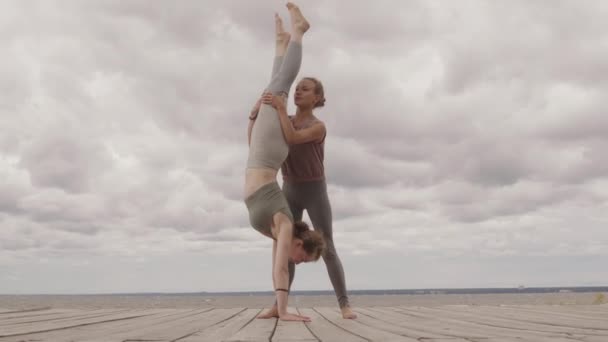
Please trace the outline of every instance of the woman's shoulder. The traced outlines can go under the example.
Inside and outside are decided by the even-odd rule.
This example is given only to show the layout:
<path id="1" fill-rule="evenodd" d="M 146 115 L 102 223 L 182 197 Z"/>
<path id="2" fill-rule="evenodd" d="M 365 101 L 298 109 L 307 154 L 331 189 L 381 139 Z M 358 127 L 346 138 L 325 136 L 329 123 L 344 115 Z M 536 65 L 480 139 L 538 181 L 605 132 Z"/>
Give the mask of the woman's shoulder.
<path id="1" fill-rule="evenodd" d="M 315 117 L 312 121 L 315 123 L 318 123 L 325 124 L 324 121 L 320 119 Z"/>
<path id="2" fill-rule="evenodd" d="M 290 119 L 294 126 L 294 128 L 299 129 L 309 128 L 313 126 L 313 125 L 317 125 L 319 124 L 324 126 L 326 124 L 321 120 L 317 118 L 311 118 L 305 121 L 298 121 L 295 116 L 289 116 Z"/>
<path id="3" fill-rule="evenodd" d="M 318 118 L 314 117 L 307 122 L 307 126 L 317 125 L 318 124 L 325 125 L 324 121 Z"/>

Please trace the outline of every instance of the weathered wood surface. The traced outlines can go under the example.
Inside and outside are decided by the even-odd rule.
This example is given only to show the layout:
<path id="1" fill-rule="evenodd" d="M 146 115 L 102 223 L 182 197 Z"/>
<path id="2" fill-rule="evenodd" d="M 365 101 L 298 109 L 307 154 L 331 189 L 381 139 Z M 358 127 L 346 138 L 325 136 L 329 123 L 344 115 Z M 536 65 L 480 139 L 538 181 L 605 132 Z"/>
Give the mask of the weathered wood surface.
<path id="1" fill-rule="evenodd" d="M 567 342 L 608 342 L 608 305 L 528 305 L 488 306 L 447 305 L 428 307 L 399 306 L 389 307 L 362 307 L 355 310 L 359 316 L 356 320 L 343 320 L 338 309 L 333 307 L 289 308 L 293 312 L 297 311 L 312 318 L 312 322 L 306 323 L 280 321 L 276 319 L 256 319 L 259 309 L 246 308 L 156 309 L 68 309 L 42 308 L 26 310 L 12 310 L 0 308 L 0 342 L 50 341 L 55 342 L 111 342 L 148 341 L 163 342 L 272 341 L 305 342 L 328 341 L 349 342 L 378 341 L 473 342 Z"/>

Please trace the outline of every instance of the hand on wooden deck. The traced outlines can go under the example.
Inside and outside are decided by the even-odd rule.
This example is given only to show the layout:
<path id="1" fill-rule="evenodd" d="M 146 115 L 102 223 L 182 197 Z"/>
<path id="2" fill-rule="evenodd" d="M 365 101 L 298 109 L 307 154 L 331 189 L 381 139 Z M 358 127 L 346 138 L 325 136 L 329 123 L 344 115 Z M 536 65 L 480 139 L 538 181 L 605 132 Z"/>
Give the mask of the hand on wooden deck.
<path id="1" fill-rule="evenodd" d="M 287 313 L 283 315 L 278 318 L 283 321 L 300 321 L 309 322 L 311 321 L 310 317 L 295 314 Z"/>

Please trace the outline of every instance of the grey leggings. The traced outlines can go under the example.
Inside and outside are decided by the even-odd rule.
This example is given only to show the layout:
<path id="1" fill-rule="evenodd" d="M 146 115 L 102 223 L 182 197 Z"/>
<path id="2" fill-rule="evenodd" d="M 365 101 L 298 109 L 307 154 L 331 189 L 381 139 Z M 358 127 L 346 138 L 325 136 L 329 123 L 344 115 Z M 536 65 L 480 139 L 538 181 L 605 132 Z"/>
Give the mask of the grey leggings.
<path id="1" fill-rule="evenodd" d="M 255 123 L 252 128 L 247 165 L 248 168 L 270 168 L 278 171 L 288 154 L 288 146 L 284 138 L 279 119 L 276 109 L 269 105 L 262 104 Z M 287 95 L 299 71 L 302 58 L 302 47 L 301 43 L 290 41 L 286 50 L 285 57 L 275 57 L 271 78 L 271 82 L 265 90 L 277 95 L 283 94 Z"/>
<path id="2" fill-rule="evenodd" d="M 302 221 L 303 211 L 306 210 L 311 220 L 313 226 L 315 230 L 321 232 L 326 243 L 326 250 L 323 256 L 324 261 L 340 307 L 341 308 L 349 305 L 343 268 L 333 243 L 332 222 L 332 214 L 325 180 L 319 181 L 295 182 L 283 182 L 283 192 L 288 202 L 295 221 Z M 289 282 L 290 288 L 295 276 L 295 265 L 289 262 Z"/>

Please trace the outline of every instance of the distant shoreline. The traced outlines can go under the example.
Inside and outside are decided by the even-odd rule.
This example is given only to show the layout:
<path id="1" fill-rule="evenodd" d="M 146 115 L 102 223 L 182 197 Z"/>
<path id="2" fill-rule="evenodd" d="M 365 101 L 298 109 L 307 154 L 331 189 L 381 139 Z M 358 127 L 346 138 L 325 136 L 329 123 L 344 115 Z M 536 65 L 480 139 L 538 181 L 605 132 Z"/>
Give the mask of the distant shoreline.
<path id="1" fill-rule="evenodd" d="M 480 294 L 535 294 L 558 293 L 577 293 L 600 292 L 608 292 L 608 286 L 560 287 L 522 287 L 513 288 L 442 288 L 420 289 L 387 289 L 365 290 L 349 290 L 349 295 L 356 295 L 360 296 L 365 295 L 426 295 L 449 294 L 469 295 Z M 202 291 L 198 292 L 152 292 L 130 293 L 90 293 L 68 294 L 55 294 L 51 293 L 47 294 L 15 294 L 7 293 L 0 296 L 206 296 L 211 297 L 218 296 L 260 296 L 273 295 L 273 291 L 245 291 L 223 292 L 209 292 Z M 333 290 L 294 290 L 290 294 L 301 296 L 313 296 L 334 295 Z"/>

